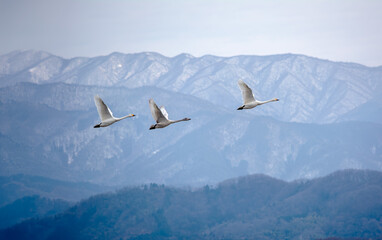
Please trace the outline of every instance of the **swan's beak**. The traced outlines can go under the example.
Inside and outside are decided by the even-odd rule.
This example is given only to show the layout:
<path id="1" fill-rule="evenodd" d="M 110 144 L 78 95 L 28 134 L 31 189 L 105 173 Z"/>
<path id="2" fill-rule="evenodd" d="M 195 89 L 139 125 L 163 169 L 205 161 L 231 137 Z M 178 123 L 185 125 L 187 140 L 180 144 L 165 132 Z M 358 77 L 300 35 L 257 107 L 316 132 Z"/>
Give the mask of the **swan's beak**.
<path id="1" fill-rule="evenodd" d="M 135 114 L 131 114 L 131 117 L 137 116 Z"/>
<path id="2" fill-rule="evenodd" d="M 279 101 L 279 99 L 277 98 L 275 98 L 275 101 Z"/>

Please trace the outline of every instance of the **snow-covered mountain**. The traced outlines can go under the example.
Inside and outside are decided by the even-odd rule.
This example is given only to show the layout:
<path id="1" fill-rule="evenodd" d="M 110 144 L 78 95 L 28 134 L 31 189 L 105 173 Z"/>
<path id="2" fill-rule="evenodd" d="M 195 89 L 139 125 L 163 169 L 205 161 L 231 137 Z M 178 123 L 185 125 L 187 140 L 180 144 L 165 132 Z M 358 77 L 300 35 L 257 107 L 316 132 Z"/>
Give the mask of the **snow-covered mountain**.
<path id="1" fill-rule="evenodd" d="M 13 52 L 6 55 L 0 56 L 0 86 L 9 86 L 19 82 L 30 82 L 40 84 L 60 82 L 70 84 L 94 86 L 123 86 L 131 89 L 146 86 L 152 86 L 171 91 L 194 96 L 225 107 L 229 109 L 234 109 L 241 104 L 241 94 L 237 84 L 237 79 L 243 79 L 252 87 L 256 98 L 263 100 L 276 97 L 282 100 L 277 104 L 272 104 L 248 114 L 271 116 L 279 120 L 308 123 L 330 123 L 338 121 L 345 115 L 359 107 L 370 102 L 375 102 L 375 98 L 382 95 L 382 67 L 371 68 L 352 63 L 333 62 L 300 55 L 289 54 L 268 56 L 241 56 L 227 57 L 205 56 L 197 58 L 187 54 L 182 54 L 172 58 L 166 57 L 156 53 L 143 53 L 131 54 L 113 53 L 107 56 L 91 58 L 82 58 L 64 59 L 44 52 L 27 51 L 23 52 Z"/>
<path id="2" fill-rule="evenodd" d="M 253 56 L 240 56 L 229 58 L 210 56 L 197 58 L 184 54 L 170 59 L 155 53 L 126 54 L 114 53 L 108 56 L 93 58 L 78 58 L 67 60 L 42 52 L 12 52 L 0 58 L 0 175 L 9 175 L 21 173 L 72 181 L 88 181 L 110 185 L 125 184 L 137 184 L 153 182 L 170 184 L 197 185 L 216 182 L 229 178 L 247 174 L 262 173 L 286 180 L 322 176 L 339 169 L 352 168 L 364 168 L 382 170 L 382 135 L 381 98 L 382 68 L 370 68 L 356 64 L 331 62 L 293 54 L 261 57 Z M 152 97 L 160 105 L 165 105 L 172 119 L 190 117 L 192 121 L 175 124 L 165 129 L 149 131 L 149 127 L 153 122 L 147 100 Z M 280 102 L 268 104 L 248 111 L 235 111 L 241 103 L 241 96 L 236 80 L 240 78 L 248 82 L 260 100 L 279 96 Z M 92 97 L 98 93 L 117 116 L 134 113 L 137 117 L 119 122 L 107 128 L 97 129 L 92 127 L 100 121 Z"/>

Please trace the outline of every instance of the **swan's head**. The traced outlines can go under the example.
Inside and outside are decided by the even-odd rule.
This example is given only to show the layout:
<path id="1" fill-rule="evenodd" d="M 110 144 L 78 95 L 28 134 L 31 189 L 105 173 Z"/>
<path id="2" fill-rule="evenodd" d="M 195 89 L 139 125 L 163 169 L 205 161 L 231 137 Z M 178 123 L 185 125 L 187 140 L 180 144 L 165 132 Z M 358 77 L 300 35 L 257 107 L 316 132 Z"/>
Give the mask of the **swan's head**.
<path id="1" fill-rule="evenodd" d="M 189 118 L 184 118 L 183 121 L 188 121 L 192 119 Z"/>
<path id="2" fill-rule="evenodd" d="M 275 98 L 274 101 L 279 101 L 279 99 L 277 98 Z"/>
<path id="3" fill-rule="evenodd" d="M 152 125 L 151 125 L 149 129 L 150 130 L 156 129 L 156 124 Z"/>
<path id="4" fill-rule="evenodd" d="M 137 116 L 135 114 L 131 114 L 128 116 L 132 117 Z"/>

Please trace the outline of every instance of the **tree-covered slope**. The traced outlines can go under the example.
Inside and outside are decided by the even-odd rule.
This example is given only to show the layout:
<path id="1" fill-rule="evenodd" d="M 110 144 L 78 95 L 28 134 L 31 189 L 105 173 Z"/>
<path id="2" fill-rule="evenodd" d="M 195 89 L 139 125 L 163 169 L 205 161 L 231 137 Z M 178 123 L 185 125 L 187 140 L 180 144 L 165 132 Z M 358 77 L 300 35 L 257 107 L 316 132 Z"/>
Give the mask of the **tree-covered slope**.
<path id="1" fill-rule="evenodd" d="M 343 170 L 318 179 L 286 182 L 262 175 L 254 175 L 230 180 L 213 187 L 206 187 L 196 190 L 184 190 L 152 184 L 134 188 L 126 188 L 116 193 L 99 195 L 79 203 L 62 214 L 38 220 L 27 221 L 0 232 L 1 239 L 165 239 L 313 239 L 333 237 L 341 237 L 376 238 L 381 236 L 382 196 L 382 173 L 373 171 L 359 170 Z"/>

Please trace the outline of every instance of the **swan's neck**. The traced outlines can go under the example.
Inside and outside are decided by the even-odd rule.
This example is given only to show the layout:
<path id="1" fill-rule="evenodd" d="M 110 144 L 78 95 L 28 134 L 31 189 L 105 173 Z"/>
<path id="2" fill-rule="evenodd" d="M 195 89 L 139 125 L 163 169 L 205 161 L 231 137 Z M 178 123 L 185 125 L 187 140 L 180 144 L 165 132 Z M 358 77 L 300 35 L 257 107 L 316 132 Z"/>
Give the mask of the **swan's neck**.
<path id="1" fill-rule="evenodd" d="M 259 101 L 260 104 L 265 104 L 270 102 L 279 101 L 277 98 L 275 99 L 273 99 L 265 101 Z"/>
<path id="2" fill-rule="evenodd" d="M 132 115 L 128 115 L 124 116 L 120 118 L 115 118 L 116 121 L 118 121 L 122 120 L 126 118 L 133 117 Z"/>
<path id="3" fill-rule="evenodd" d="M 191 119 L 187 118 L 183 118 L 185 119 L 175 120 L 170 120 L 171 123 L 175 123 L 183 121 L 188 121 Z"/>

